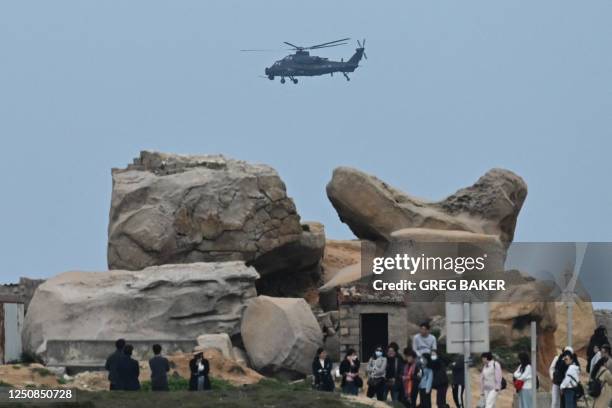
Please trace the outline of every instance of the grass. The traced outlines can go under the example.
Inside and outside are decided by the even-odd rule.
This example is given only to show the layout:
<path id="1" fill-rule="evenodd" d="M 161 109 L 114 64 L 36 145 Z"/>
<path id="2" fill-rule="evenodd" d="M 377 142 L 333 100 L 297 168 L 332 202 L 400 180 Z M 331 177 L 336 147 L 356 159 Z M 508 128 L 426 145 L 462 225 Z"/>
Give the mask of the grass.
<path id="1" fill-rule="evenodd" d="M 36 373 L 37 374 L 42 377 L 46 377 L 54 374 L 46 368 L 35 367 L 37 368 L 32 368 L 32 372 Z"/>
<path id="2" fill-rule="evenodd" d="M 77 401 L 68 403 L 62 405 L 46 403 L 45 407 L 96 408 L 138 408 L 142 407 L 153 408 L 165 408 L 174 406 L 184 408 L 199 408 L 203 407 L 228 408 L 250 408 L 255 407 L 278 408 L 364 408 L 365 405 L 355 403 L 342 399 L 338 392 L 332 393 L 314 392 L 306 382 L 289 383 L 270 379 L 263 379 L 259 384 L 236 387 L 224 381 L 216 379 L 212 380 L 212 390 L 205 392 L 190 392 L 185 390 L 188 385 L 187 380 L 174 377 L 169 382 L 171 392 L 149 392 L 150 383 L 146 382 L 142 384 L 142 392 L 95 392 L 77 391 Z M 14 404 L 9 407 L 15 407 L 26 406 Z M 29 403 L 28 407 L 37 406 Z"/>

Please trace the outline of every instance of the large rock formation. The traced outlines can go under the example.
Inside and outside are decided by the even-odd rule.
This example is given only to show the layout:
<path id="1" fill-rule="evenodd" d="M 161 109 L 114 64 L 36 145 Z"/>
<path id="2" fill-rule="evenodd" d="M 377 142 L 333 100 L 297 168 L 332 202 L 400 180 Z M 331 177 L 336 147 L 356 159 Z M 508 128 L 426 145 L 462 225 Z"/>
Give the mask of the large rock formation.
<path id="1" fill-rule="evenodd" d="M 25 321 L 22 336 L 25 349 L 41 353 L 45 352 L 47 340 L 112 340 L 122 337 L 134 340 L 193 340 L 203 333 L 237 333 L 246 301 L 256 296 L 255 283 L 258 275 L 254 268 L 246 266 L 243 262 L 222 262 L 218 263 L 199 263 L 150 267 L 140 271 L 115 270 L 108 272 L 67 272 L 54 277 L 39 286 L 31 302 Z"/>
<path id="2" fill-rule="evenodd" d="M 596 319 L 591 302 L 576 298 L 573 307 L 573 316 L 572 345 L 575 352 L 586 355 L 586 349 L 597 325 Z M 560 349 L 564 348 L 567 344 L 567 328 L 568 318 L 567 307 L 564 302 L 555 302 L 558 329 L 555 333 L 556 346 Z"/>
<path id="3" fill-rule="evenodd" d="M 332 178 L 327 187 L 327 195 L 344 223 L 348 225 L 357 237 L 377 241 L 389 241 L 392 232 L 404 228 L 425 228 L 449 230 L 457 230 L 496 235 L 506 247 L 512 242 L 518 214 L 527 195 L 527 186 L 519 176 L 507 170 L 493 168 L 480 178 L 474 185 L 460 190 L 440 202 L 427 202 L 410 196 L 392 187 L 375 177 L 353 168 L 339 167 L 334 170 Z"/>
<path id="4" fill-rule="evenodd" d="M 311 363 L 317 348 L 323 344 L 323 333 L 316 319 L 307 303 L 303 299 L 285 298 L 276 298 L 265 296 L 260 296 L 250 301 L 244 313 L 241 325 L 241 335 L 252 366 L 265 374 L 291 378 L 311 373 Z"/>
<path id="5" fill-rule="evenodd" d="M 252 262 L 274 251 L 276 256 L 258 260 L 258 268 L 263 274 L 279 270 L 275 266 L 279 258 L 301 265 L 318 263 L 323 247 L 313 250 L 311 241 L 304 239 L 299 217 L 292 199 L 287 196 L 285 185 L 275 170 L 265 165 L 248 163 L 219 156 L 183 156 L 143 151 L 126 169 L 113 169 L 113 185 L 108 234 L 108 263 L 110 269 L 139 270 L 148 266 L 175 263 L 209 262 L 235 260 Z M 296 262 L 283 252 L 294 253 L 304 241 L 307 245 Z"/>

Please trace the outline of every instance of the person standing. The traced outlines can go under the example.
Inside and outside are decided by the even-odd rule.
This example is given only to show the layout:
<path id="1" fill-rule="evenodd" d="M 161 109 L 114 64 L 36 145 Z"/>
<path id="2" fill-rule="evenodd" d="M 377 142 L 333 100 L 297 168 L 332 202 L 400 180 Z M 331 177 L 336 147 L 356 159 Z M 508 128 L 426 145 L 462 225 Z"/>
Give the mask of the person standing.
<path id="1" fill-rule="evenodd" d="M 384 401 L 385 393 L 385 384 L 387 360 L 384 355 L 382 346 L 378 346 L 375 350 L 374 355 L 369 359 L 366 371 L 368 378 L 368 387 L 366 395 L 369 398 L 376 396 L 377 400 Z"/>
<path id="2" fill-rule="evenodd" d="M 161 356 L 162 347 L 158 344 L 154 344 L 152 348 L 154 355 L 149 361 L 149 365 L 151 372 L 151 383 L 152 391 L 169 391 L 167 374 L 170 369 L 169 361 L 165 357 Z"/>
<path id="3" fill-rule="evenodd" d="M 387 352 L 387 356 L 385 392 L 384 400 L 387 401 L 387 396 L 390 392 L 392 401 L 399 401 L 403 400 L 403 388 L 401 379 L 403 372 L 403 368 L 404 362 L 398 351 L 399 346 L 395 343 L 390 343 Z"/>
<path id="4" fill-rule="evenodd" d="M 453 398 L 456 408 L 464 408 L 463 398 L 465 385 L 464 357 L 460 354 L 452 365 L 452 394 Z"/>
<path id="5" fill-rule="evenodd" d="M 190 375 L 189 390 L 192 391 L 201 391 L 210 390 L 211 386 L 209 378 L 209 374 L 210 368 L 208 360 L 204 357 L 203 352 L 199 351 L 195 351 L 193 358 L 190 360 L 189 364 L 191 376 Z"/>
<path id="6" fill-rule="evenodd" d="M 604 344 L 610 344 L 609 340 L 607 336 L 607 330 L 602 324 L 595 329 L 593 334 L 590 339 L 589 343 L 587 347 L 587 373 L 590 373 L 591 365 L 591 361 L 596 354 L 595 347 L 600 346 Z"/>
<path id="7" fill-rule="evenodd" d="M 580 367 L 575 363 L 574 354 L 567 352 L 563 354 L 562 361 L 566 364 L 567 368 L 564 378 L 560 386 L 563 403 L 563 408 L 577 408 L 577 400 L 576 389 L 579 385 Z"/>
<path id="8" fill-rule="evenodd" d="M 335 389 L 335 384 L 332 375 L 332 368 L 333 368 L 331 360 L 328 356 L 326 351 L 322 348 L 318 348 L 312 363 L 312 372 L 314 379 L 314 385 L 317 390 L 322 391 L 331 392 Z"/>
<path id="9" fill-rule="evenodd" d="M 361 377 L 359 377 L 359 371 L 360 363 L 357 357 L 357 353 L 353 348 L 347 350 L 346 356 L 340 364 L 339 371 L 342 378 L 341 387 L 343 393 L 351 395 L 358 395 L 359 389 L 362 385 Z"/>
<path id="10" fill-rule="evenodd" d="M 492 352 L 486 352 L 481 355 L 483 366 L 480 378 L 481 392 L 481 396 L 483 399 L 485 408 L 494 408 L 496 403 L 497 397 L 501 390 L 502 382 L 502 373 L 501 366 L 493 357 Z"/>
<path id="11" fill-rule="evenodd" d="M 600 394 L 594 398 L 593 408 L 608 408 L 612 400 L 612 372 L 608 369 L 607 365 L 609 358 L 604 355 L 592 368 L 591 381 L 596 381 L 600 386 Z M 610 345 L 602 345 L 602 351 L 607 348 L 608 356 L 610 353 Z"/>
<path id="12" fill-rule="evenodd" d="M 563 361 L 563 356 L 568 353 L 573 356 L 573 349 L 567 345 L 562 352 L 553 359 L 549 368 L 549 375 L 552 383 L 551 390 L 551 408 L 561 408 L 561 393 L 560 386 L 565 376 L 567 369 L 567 365 Z"/>
<path id="13" fill-rule="evenodd" d="M 132 358 L 133 350 L 133 346 L 127 343 L 123 349 L 125 357 L 120 360 L 118 367 L 119 373 L 124 390 L 129 391 L 137 391 L 140 389 L 139 376 L 140 373 L 138 361 Z"/>
<path id="14" fill-rule="evenodd" d="M 416 404 L 418 393 L 418 388 L 419 382 L 418 373 L 419 369 L 417 363 L 417 356 L 413 349 L 406 347 L 403 352 L 405 361 L 402 378 L 403 387 L 404 405 L 408 408 L 416 408 Z"/>
<path id="15" fill-rule="evenodd" d="M 532 408 L 532 401 L 533 383 L 532 379 L 533 375 L 529 355 L 523 352 L 518 354 L 519 365 L 513 375 L 513 383 L 518 394 L 519 404 L 519 408 Z"/>
<path id="16" fill-rule="evenodd" d="M 428 353 L 423 353 L 421 356 L 421 364 L 422 376 L 419 383 L 419 388 L 420 408 L 431 408 L 431 393 L 433 382 L 433 372 L 431 368 L 431 355 Z"/>
<path id="17" fill-rule="evenodd" d="M 430 332 L 430 326 L 428 322 L 424 322 L 420 324 L 419 331 L 413 338 L 412 343 L 412 348 L 417 353 L 417 357 L 421 357 L 425 353 L 432 354 L 432 352 L 437 351 L 437 341 L 435 337 Z"/>
<path id="18" fill-rule="evenodd" d="M 105 363 L 105 368 L 108 372 L 108 379 L 110 384 L 109 389 L 112 391 L 119 390 L 123 389 L 118 369 L 119 364 L 120 360 L 124 358 L 124 354 L 123 350 L 126 344 L 125 340 L 121 338 L 121 339 L 116 340 L 115 345 L 116 349 L 107 359 Z"/>
<path id="19" fill-rule="evenodd" d="M 436 406 L 439 408 L 447 408 L 446 396 L 448 387 L 448 376 L 446 370 L 447 368 L 443 361 L 439 357 L 438 359 L 437 353 L 433 352 L 431 355 L 431 365 L 433 376 L 432 386 L 436 391 Z"/>

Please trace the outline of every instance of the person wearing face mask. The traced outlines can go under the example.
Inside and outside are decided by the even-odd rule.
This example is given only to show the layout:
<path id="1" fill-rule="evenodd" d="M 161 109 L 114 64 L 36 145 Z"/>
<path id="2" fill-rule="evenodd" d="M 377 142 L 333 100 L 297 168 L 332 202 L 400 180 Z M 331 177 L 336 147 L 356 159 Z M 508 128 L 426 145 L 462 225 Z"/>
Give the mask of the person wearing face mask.
<path id="1" fill-rule="evenodd" d="M 431 368 L 431 355 L 428 353 L 423 353 L 421 356 L 421 365 L 422 375 L 419 384 L 419 388 L 420 408 L 431 408 L 431 393 L 433 382 L 433 372 Z"/>
<path id="2" fill-rule="evenodd" d="M 391 395 L 392 401 L 399 401 L 403 400 L 403 388 L 401 379 L 403 372 L 404 361 L 398 352 L 399 347 L 397 343 L 390 343 L 387 350 L 386 382 L 384 399 L 386 402 L 389 392 Z"/>
<path id="3" fill-rule="evenodd" d="M 378 346 L 375 350 L 374 354 L 370 359 L 366 371 L 368 378 L 368 387 L 366 395 L 370 398 L 376 395 L 377 400 L 384 401 L 385 393 L 385 384 L 387 360 L 384 354 L 382 346 Z"/>
<path id="4" fill-rule="evenodd" d="M 431 353 L 431 368 L 433 373 L 433 377 L 432 386 L 436 391 L 436 406 L 439 408 L 445 408 L 449 407 L 446 401 L 446 397 L 448 386 L 448 378 L 446 370 L 447 370 L 446 364 L 438 357 L 435 351 Z"/>
<path id="5" fill-rule="evenodd" d="M 363 384 L 362 380 L 359 376 L 359 371 L 360 363 L 357 357 L 357 352 L 353 349 L 348 349 L 345 357 L 339 367 L 339 371 L 342 378 L 341 387 L 343 393 L 353 395 L 358 395 L 359 391 Z"/>
<path id="6" fill-rule="evenodd" d="M 334 390 L 335 384 L 332 375 L 332 363 L 326 352 L 323 348 L 319 348 L 317 351 L 312 363 L 312 371 L 314 379 L 314 385 L 317 390 L 330 392 Z"/>

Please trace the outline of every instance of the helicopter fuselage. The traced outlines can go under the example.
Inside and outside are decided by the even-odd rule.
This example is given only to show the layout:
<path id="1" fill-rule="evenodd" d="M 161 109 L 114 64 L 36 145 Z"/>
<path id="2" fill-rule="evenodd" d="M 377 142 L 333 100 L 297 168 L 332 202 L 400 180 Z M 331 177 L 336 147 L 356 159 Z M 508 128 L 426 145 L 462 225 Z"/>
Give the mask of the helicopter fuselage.
<path id="1" fill-rule="evenodd" d="M 333 61 L 326 58 L 315 56 L 311 56 L 308 51 L 298 50 L 297 52 L 277 61 L 271 66 L 265 69 L 265 74 L 271 81 L 277 76 L 281 77 L 281 82 L 284 82 L 284 78 L 287 77 L 297 82 L 293 77 L 306 76 L 318 76 L 338 72 L 343 74 L 348 78 L 347 73 L 354 72 L 358 65 L 364 53 L 364 48 L 357 48 L 355 54 L 347 61 Z"/>

